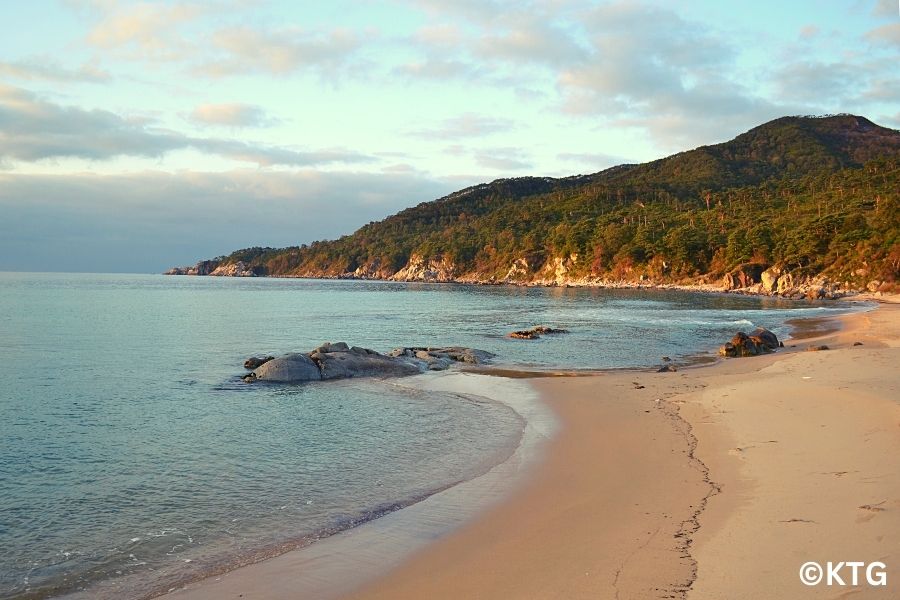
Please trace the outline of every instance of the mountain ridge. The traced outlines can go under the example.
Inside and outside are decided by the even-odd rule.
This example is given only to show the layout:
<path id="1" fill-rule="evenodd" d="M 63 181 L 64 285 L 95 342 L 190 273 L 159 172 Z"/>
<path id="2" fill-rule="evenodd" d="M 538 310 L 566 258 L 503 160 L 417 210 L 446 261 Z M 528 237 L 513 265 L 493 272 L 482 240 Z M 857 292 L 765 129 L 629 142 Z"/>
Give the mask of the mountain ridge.
<path id="1" fill-rule="evenodd" d="M 282 249 L 249 248 L 188 268 L 171 269 L 172 274 L 349 278 L 560 285 L 661 284 L 713 284 L 794 296 L 827 279 L 828 293 L 861 288 L 894 289 L 900 263 L 897 184 L 900 161 L 900 133 L 859 116 L 842 114 L 817 117 L 782 117 L 760 125 L 725 142 L 700 147 L 645 163 L 620 165 L 587 175 L 506 178 L 478 184 L 403 210 L 338 239 Z M 796 285 L 763 285 L 762 273 L 772 268 L 783 281 L 796 279 Z"/>

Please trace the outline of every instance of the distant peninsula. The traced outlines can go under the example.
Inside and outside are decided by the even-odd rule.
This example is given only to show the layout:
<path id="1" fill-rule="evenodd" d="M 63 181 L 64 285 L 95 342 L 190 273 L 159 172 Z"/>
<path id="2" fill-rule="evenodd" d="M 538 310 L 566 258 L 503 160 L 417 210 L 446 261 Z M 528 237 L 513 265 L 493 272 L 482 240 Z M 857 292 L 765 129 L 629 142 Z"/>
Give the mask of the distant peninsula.
<path id="1" fill-rule="evenodd" d="M 248 248 L 189 267 L 175 267 L 166 274 L 257 277 L 263 276 L 540 285 L 657 286 L 703 287 L 800 297 L 837 297 L 854 291 L 897 292 L 900 261 L 900 131 L 882 127 L 861 116 L 785 117 L 765 123 L 727 142 L 699 148 L 643 164 L 625 164 L 592 174 L 561 178 L 525 177 L 499 180 L 470 187 L 369 224 L 339 239 L 286 248 Z"/>

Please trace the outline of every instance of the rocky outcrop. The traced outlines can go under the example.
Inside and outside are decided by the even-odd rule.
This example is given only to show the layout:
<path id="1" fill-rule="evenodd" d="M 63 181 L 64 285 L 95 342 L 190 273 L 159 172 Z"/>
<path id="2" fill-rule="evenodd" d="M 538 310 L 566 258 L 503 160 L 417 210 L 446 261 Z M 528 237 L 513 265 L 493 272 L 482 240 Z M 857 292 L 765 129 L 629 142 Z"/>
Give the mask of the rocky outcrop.
<path id="1" fill-rule="evenodd" d="M 766 270 L 767 266 L 765 264 L 751 263 L 745 263 L 737 267 L 723 277 L 722 285 L 725 290 L 744 289 L 761 282 L 762 273 Z"/>
<path id="2" fill-rule="evenodd" d="M 195 266 L 181 267 L 174 267 L 165 272 L 166 275 L 182 275 L 205 276 L 211 275 L 213 271 L 218 268 L 220 264 L 219 261 L 213 260 L 199 261 Z"/>
<path id="3" fill-rule="evenodd" d="M 764 328 L 757 328 L 749 335 L 743 332 L 739 332 L 728 342 L 719 348 L 719 355 L 726 357 L 740 357 L 755 356 L 777 350 L 781 345 L 774 333 Z"/>
<path id="4" fill-rule="evenodd" d="M 460 347 L 411 347 L 409 348 L 397 348 L 390 352 L 388 356 L 397 357 L 403 357 L 423 361 L 428 370 L 442 370 L 454 363 L 481 364 L 488 361 L 496 355 L 486 351 Z"/>
<path id="5" fill-rule="evenodd" d="M 257 277 L 265 274 L 264 270 L 260 267 L 251 267 L 240 261 L 234 263 L 230 263 L 218 266 L 208 274 L 212 276 L 241 277 Z"/>
<path id="6" fill-rule="evenodd" d="M 399 348 L 386 355 L 372 350 L 355 346 L 351 347 L 344 342 L 323 344 L 309 353 L 293 353 L 265 361 L 241 379 L 249 383 L 260 381 L 279 383 L 290 383 L 363 377 L 400 377 L 418 374 L 428 370 L 443 370 L 457 362 L 476 364 L 482 363 L 492 358 L 493 354 L 484 351 L 458 347 L 436 348 Z"/>
<path id="7" fill-rule="evenodd" d="M 408 261 L 407 265 L 390 277 L 390 279 L 397 281 L 451 282 L 455 280 L 456 270 L 454 262 L 445 257 L 433 257 L 426 259 L 420 255 L 413 254 Z"/>
<path id="8" fill-rule="evenodd" d="M 539 339 L 544 334 L 555 334 L 568 333 L 568 330 L 560 328 L 553 328 L 545 326 L 537 326 L 527 330 L 520 330 L 514 331 L 508 334 L 507 337 L 518 339 Z"/>

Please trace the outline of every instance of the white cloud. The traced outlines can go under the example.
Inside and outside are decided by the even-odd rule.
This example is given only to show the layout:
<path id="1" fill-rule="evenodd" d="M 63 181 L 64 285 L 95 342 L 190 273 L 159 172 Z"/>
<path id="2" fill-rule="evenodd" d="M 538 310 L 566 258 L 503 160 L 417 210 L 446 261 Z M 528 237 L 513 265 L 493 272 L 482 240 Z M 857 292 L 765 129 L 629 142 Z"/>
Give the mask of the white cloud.
<path id="1" fill-rule="evenodd" d="M 269 116 L 261 106 L 241 103 L 223 103 L 221 104 L 203 104 L 195 107 L 187 117 L 196 124 L 236 127 L 267 127 L 276 124 L 277 120 Z"/>
<path id="2" fill-rule="evenodd" d="M 111 80 L 111 74 L 92 63 L 86 63 L 74 69 L 63 66 L 57 61 L 50 57 L 43 56 L 14 61 L 0 61 L 0 76 L 13 79 L 28 80 L 41 80 L 55 82 L 70 82 L 103 83 Z"/>
<path id="3" fill-rule="evenodd" d="M 438 127 L 431 129 L 424 129 L 411 132 L 411 136 L 429 139 L 438 139 L 443 140 L 478 137 L 509 131 L 516 127 L 513 120 L 500 117 L 494 117 L 472 113 L 466 113 L 459 116 L 444 120 Z"/>
<path id="4" fill-rule="evenodd" d="M 219 30 L 213 35 L 211 44 L 216 54 L 194 69 L 195 74 L 211 77 L 217 77 L 261 72 L 278 75 L 282 75 L 309 68 L 323 69 L 332 76 L 337 68 L 344 67 L 362 45 L 363 39 L 358 33 L 343 29 L 336 29 L 326 32 L 290 27 L 271 31 L 245 27 L 235 27 Z"/>
<path id="5" fill-rule="evenodd" d="M 209 7 L 198 3 L 178 2 L 173 4 L 158 2 L 123 3 L 115 2 L 93 3 L 93 11 L 100 16 L 99 22 L 89 31 L 86 38 L 89 44 L 103 49 L 119 51 L 130 57 L 147 60 L 177 60 L 185 56 L 193 46 L 181 33 L 182 28 L 207 13 Z"/>

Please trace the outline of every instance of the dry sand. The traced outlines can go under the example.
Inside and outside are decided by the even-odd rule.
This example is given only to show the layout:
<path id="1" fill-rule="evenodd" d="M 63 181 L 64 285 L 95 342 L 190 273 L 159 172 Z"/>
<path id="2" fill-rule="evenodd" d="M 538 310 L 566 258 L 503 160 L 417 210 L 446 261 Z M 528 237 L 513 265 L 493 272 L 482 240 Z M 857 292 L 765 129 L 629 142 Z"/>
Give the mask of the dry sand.
<path id="1" fill-rule="evenodd" d="M 566 428 L 530 485 L 504 505 L 421 553 L 394 572 L 351 597 L 355 599 L 476 598 L 709 599 L 900 598 L 900 429 L 900 307 L 891 305 L 874 312 L 843 317 L 843 330 L 823 338 L 807 337 L 774 356 L 724 361 L 714 366 L 671 373 L 622 373 L 582 379 L 537 380 L 534 384 L 560 416 Z M 860 586 L 850 586 L 851 570 L 843 571 L 848 587 L 802 586 L 798 570 L 806 561 L 882 561 L 887 565 L 888 586 L 869 587 L 860 571 Z M 806 353 L 805 347 L 827 344 L 830 350 Z"/>
<path id="2" fill-rule="evenodd" d="M 529 382 L 559 417 L 562 430 L 547 447 L 543 459 L 516 493 L 402 561 L 370 552 L 369 559 L 392 571 L 343 597 L 355 599 L 639 599 L 670 598 L 707 599 L 900 598 L 900 319 L 899 306 L 884 306 L 877 311 L 843 318 L 844 329 L 824 339 L 803 339 L 775 355 L 725 361 L 710 367 L 683 369 L 675 373 L 624 372 L 585 377 L 533 379 Z M 175 593 L 172 598 L 313 598 L 293 583 L 306 573 L 321 567 L 308 548 Z M 887 564 L 888 586 L 835 588 L 802 586 L 797 572 L 805 561 L 879 561 Z M 831 350 L 804 353 L 805 347 L 825 343 Z M 327 584 L 331 572 L 325 569 L 319 577 Z"/>

